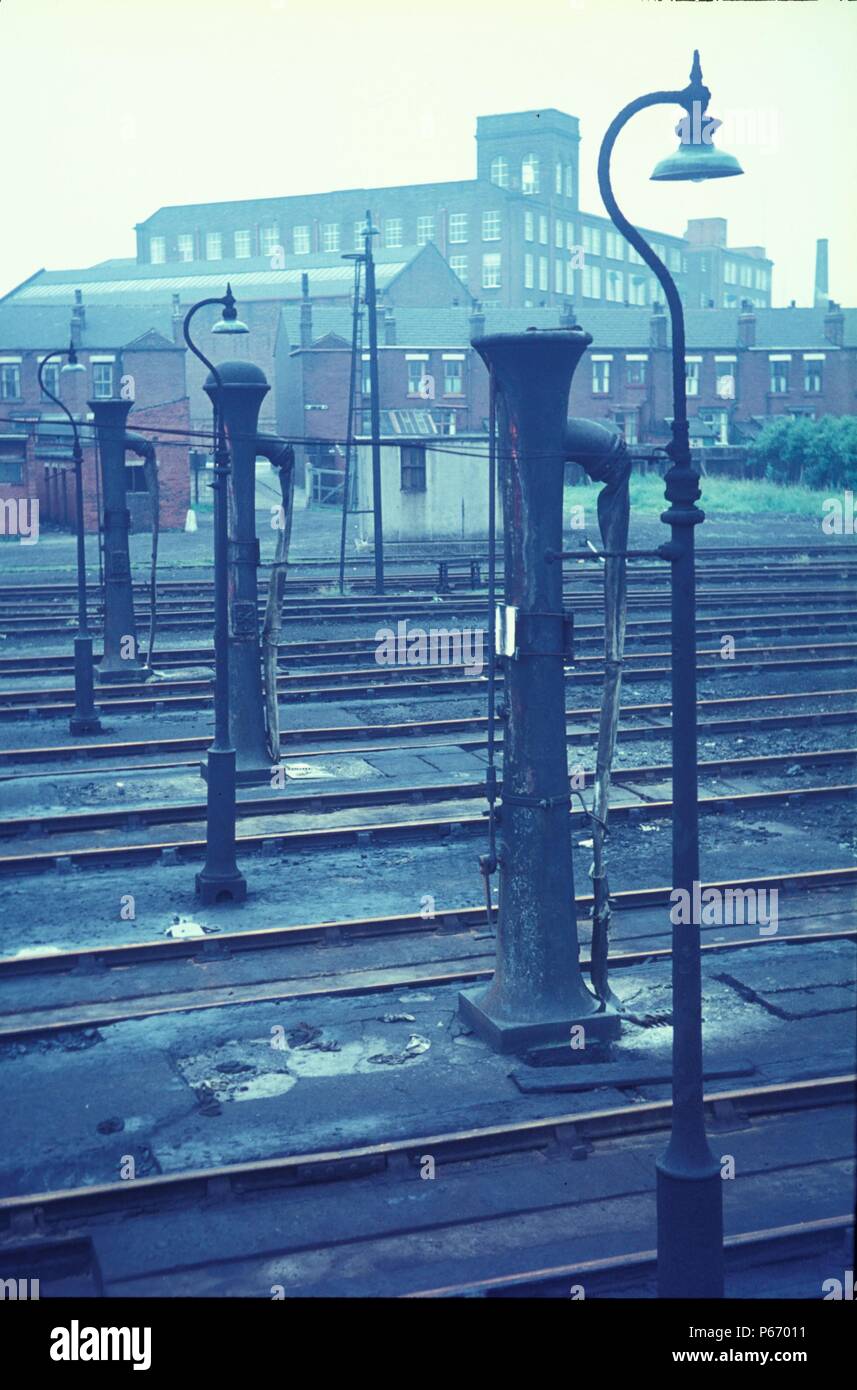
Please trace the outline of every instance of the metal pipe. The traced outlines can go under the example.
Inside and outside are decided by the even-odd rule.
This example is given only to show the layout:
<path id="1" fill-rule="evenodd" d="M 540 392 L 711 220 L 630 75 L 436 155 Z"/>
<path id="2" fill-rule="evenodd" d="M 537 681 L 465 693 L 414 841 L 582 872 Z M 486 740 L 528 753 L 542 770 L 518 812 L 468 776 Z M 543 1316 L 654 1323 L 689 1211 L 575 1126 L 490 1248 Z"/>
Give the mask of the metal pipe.
<path id="1" fill-rule="evenodd" d="M 376 291 L 375 270 L 371 240 L 375 232 L 371 222 L 371 213 L 367 211 L 364 241 L 365 249 L 366 283 L 365 298 L 368 309 L 368 328 L 369 344 L 371 444 L 373 491 L 373 521 L 375 592 L 381 595 L 384 591 L 384 569 L 382 503 L 382 483 L 380 441 L 380 421 Z"/>
<path id="2" fill-rule="evenodd" d="M 104 651 L 98 674 L 100 681 L 118 681 L 136 677 L 144 679 L 147 673 L 138 651 L 129 543 L 130 517 L 126 496 L 125 455 L 128 447 L 139 453 L 152 447 L 138 435 L 128 435 L 125 425 L 133 402 L 120 398 L 90 400 L 88 404 L 94 417 L 102 475 L 103 515 L 103 538 L 105 561 L 104 628 Z"/>

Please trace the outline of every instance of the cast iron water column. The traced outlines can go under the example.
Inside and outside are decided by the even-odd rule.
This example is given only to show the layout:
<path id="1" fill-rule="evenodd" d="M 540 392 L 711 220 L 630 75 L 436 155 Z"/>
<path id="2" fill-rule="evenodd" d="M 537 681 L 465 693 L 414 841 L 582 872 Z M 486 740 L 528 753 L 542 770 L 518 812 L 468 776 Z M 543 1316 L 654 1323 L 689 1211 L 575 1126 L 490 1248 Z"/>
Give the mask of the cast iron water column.
<path id="1" fill-rule="evenodd" d="M 494 377 L 498 420 L 497 434 L 504 530 L 505 600 L 508 632 L 514 616 L 514 656 L 503 657 L 505 716 L 502 805 L 498 846 L 500 888 L 495 975 L 490 987 L 465 991 L 459 996 L 461 1017 L 498 1051 L 516 1051 L 545 1042 L 569 1041 L 572 1025 L 582 1025 L 585 1044 L 618 1033 L 619 1016 L 603 1009 L 585 984 L 580 969 L 573 877 L 564 675 L 571 616 L 563 612 L 562 566 L 546 558 L 561 553 L 564 468 L 567 451 L 567 407 L 573 373 L 592 337 L 579 328 L 487 336 L 473 342 Z"/>
<path id="2" fill-rule="evenodd" d="M 154 452 L 151 443 L 125 429 L 132 402 L 121 398 L 90 400 L 88 404 L 94 416 L 101 470 L 103 501 L 102 527 L 105 570 L 104 603 L 104 651 L 98 670 L 99 681 L 116 681 L 146 677 L 147 673 L 138 653 L 129 544 L 130 518 L 126 494 L 125 454 L 129 449 L 141 455 Z"/>

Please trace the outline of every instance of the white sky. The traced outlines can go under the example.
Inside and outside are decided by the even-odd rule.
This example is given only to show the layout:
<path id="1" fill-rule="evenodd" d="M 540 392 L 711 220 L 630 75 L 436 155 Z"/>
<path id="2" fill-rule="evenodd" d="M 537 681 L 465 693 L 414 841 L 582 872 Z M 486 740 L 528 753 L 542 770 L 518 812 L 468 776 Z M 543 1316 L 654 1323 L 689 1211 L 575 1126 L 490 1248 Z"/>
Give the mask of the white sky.
<path id="1" fill-rule="evenodd" d="M 714 114 L 725 122 L 715 141 L 742 160 L 746 177 L 711 183 L 665 186 L 647 182 L 653 163 L 676 146 L 677 109 L 643 113 L 622 136 L 614 160 L 614 189 L 627 214 L 644 225 L 681 234 L 688 216 L 726 216 L 733 245 L 763 244 L 774 261 L 775 304 L 810 304 L 816 237 L 830 238 L 830 293 L 846 305 L 856 305 L 854 86 L 857 69 L 857 0 L 442 0 L 136 0 L 0 0 L 0 80 L 5 112 L 2 220 L 0 224 L 0 294 L 39 269 L 79 266 L 135 252 L 133 227 L 161 205 L 474 177 L 476 115 L 553 106 L 581 118 L 581 208 L 603 213 L 595 176 L 598 145 L 607 123 L 623 104 L 645 91 L 686 85 L 693 47 L 699 47 Z"/>

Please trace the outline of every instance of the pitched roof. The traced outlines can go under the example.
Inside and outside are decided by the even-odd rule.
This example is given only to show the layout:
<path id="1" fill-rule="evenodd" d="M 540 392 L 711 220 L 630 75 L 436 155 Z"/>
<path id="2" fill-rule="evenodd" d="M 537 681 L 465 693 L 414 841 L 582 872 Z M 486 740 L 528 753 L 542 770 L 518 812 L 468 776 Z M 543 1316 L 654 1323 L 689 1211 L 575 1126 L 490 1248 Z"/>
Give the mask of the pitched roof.
<path id="1" fill-rule="evenodd" d="M 99 304 L 92 306 L 86 305 L 80 345 L 87 349 L 125 346 L 151 333 L 158 335 L 158 348 L 172 347 L 172 312 L 168 305 L 154 303 L 148 306 Z M 70 339 L 71 303 L 41 304 L 20 304 L 15 301 L 0 302 L 0 346 L 24 351 L 65 347 Z"/>

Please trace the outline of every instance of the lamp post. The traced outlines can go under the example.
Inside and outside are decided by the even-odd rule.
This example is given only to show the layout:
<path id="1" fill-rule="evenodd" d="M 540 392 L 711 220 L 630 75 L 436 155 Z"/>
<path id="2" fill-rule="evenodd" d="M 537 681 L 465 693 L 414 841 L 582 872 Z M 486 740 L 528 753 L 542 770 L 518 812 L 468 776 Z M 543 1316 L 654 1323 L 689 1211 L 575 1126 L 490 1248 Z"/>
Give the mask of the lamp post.
<path id="1" fill-rule="evenodd" d="M 78 629 L 74 641 L 74 666 L 75 708 L 68 722 L 71 735 L 83 735 L 101 732 L 102 727 L 94 704 L 93 648 L 91 635 L 88 628 L 83 493 L 83 456 L 77 423 L 68 407 L 47 388 L 43 379 L 46 365 L 53 358 L 62 356 L 61 350 L 55 350 L 44 357 L 39 365 L 37 375 L 40 389 L 66 416 L 71 426 L 73 437 L 72 455 L 75 472 L 75 495 L 76 547 L 78 598 Z M 85 366 L 78 361 L 74 344 L 70 343 L 67 355 L 68 359 L 61 369 L 61 374 L 74 373 L 85 373 Z"/>
<path id="2" fill-rule="evenodd" d="M 664 291 L 671 318 L 673 402 L 672 439 L 666 450 L 672 465 L 665 476 L 665 496 L 669 505 L 661 519 L 671 527 L 671 540 L 658 550 L 671 563 L 673 816 L 672 821 L 673 886 L 691 891 L 699 877 L 696 645 L 694 528 L 704 520 L 704 513 L 695 505 L 700 496 L 699 475 L 692 467 L 687 418 L 684 315 L 678 290 L 666 267 L 618 207 L 611 187 L 610 162 L 616 139 L 629 120 L 640 111 L 657 105 L 679 105 L 686 113 L 676 130 L 681 136 L 679 151 L 658 163 L 650 178 L 658 182 L 696 181 L 742 174 L 738 160 L 715 149 L 710 136 L 720 123 L 705 115 L 711 94 L 703 84 L 699 55 L 695 50 L 689 84 L 684 90 L 652 92 L 629 103 L 613 120 L 602 141 L 598 165 L 599 190 L 611 220 L 655 274 Z M 721 1169 L 706 1138 L 703 1099 L 700 924 L 672 924 L 673 1055 L 672 1068 L 672 1129 L 668 1149 L 657 1165 L 658 1292 L 660 1297 L 723 1297 L 723 1233 Z"/>
<path id="3" fill-rule="evenodd" d="M 372 238 L 378 231 L 372 226 L 371 213 L 367 209 L 364 233 L 365 288 L 365 299 L 368 309 L 368 334 L 369 340 L 371 444 L 373 491 L 373 525 L 375 593 L 379 595 L 384 594 L 384 574 L 381 459 L 380 450 L 380 414 L 377 327 L 377 300 Z"/>
<path id="4" fill-rule="evenodd" d="M 215 683 L 214 694 L 215 726 L 214 741 L 207 753 L 207 825 L 205 866 L 196 877 L 196 894 L 205 905 L 225 901 L 241 902 L 246 896 L 246 881 L 237 867 L 235 845 L 236 754 L 230 734 L 228 571 L 228 481 L 230 473 L 230 452 L 223 412 L 222 390 L 223 384 L 219 371 L 194 343 L 190 334 L 190 324 L 197 312 L 207 306 L 222 306 L 222 317 L 211 329 L 215 334 L 236 334 L 250 331 L 238 319 L 231 288 L 228 284 L 225 296 L 202 299 L 190 308 L 184 318 L 183 333 L 188 348 L 207 368 L 213 380 L 214 474 L 212 486 L 214 494 L 214 529 Z"/>

